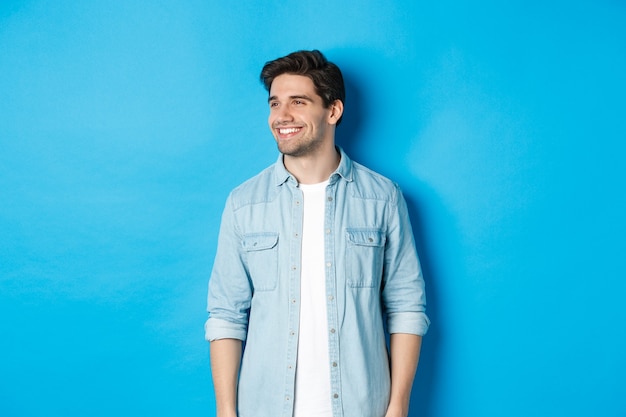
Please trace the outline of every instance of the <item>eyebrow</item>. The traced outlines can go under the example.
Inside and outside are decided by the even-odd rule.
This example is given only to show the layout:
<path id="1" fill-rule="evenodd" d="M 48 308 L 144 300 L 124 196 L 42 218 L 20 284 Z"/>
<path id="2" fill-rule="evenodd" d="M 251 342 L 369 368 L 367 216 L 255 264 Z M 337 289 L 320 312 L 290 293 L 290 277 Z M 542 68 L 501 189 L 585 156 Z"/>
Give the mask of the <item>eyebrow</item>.
<path id="1" fill-rule="evenodd" d="M 296 99 L 307 100 L 305 101 L 313 102 L 313 99 L 310 97 L 306 95 L 293 95 L 288 98 L 292 100 Z M 270 96 L 268 99 L 268 103 L 272 101 L 278 100 L 278 97 L 276 96 Z"/>

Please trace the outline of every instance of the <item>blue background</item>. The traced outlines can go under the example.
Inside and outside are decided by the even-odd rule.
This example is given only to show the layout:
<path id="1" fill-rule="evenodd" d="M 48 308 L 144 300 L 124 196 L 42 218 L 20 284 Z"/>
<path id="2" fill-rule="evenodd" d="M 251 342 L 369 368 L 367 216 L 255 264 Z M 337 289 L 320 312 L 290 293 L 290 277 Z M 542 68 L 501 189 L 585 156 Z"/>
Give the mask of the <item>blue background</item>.
<path id="1" fill-rule="evenodd" d="M 338 141 L 356 160 L 396 180 L 406 193 L 425 274 L 432 327 L 424 342 L 422 360 L 414 388 L 411 416 L 626 416 L 625 187 L 626 4 L 622 1 L 402 2 L 378 1 L 128 1 L 6 0 L 0 3 L 0 416 L 207 416 L 214 412 L 207 343 L 203 339 L 206 291 L 224 199 L 232 188 L 274 161 L 278 152 L 266 124 L 266 94 L 257 78 L 264 62 L 295 50 L 318 48 L 343 69 L 348 92 L 344 122 L 338 129 Z"/>

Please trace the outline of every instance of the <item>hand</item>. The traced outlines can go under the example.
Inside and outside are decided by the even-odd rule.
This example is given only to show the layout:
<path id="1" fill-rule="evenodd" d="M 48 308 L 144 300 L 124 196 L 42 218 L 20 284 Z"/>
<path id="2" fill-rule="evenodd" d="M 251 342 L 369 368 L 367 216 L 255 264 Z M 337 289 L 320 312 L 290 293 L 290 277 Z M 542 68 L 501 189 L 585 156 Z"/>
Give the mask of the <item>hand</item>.
<path id="1" fill-rule="evenodd" d="M 408 409 L 404 409 L 400 407 L 390 405 L 387 410 L 385 417 L 408 417 Z"/>

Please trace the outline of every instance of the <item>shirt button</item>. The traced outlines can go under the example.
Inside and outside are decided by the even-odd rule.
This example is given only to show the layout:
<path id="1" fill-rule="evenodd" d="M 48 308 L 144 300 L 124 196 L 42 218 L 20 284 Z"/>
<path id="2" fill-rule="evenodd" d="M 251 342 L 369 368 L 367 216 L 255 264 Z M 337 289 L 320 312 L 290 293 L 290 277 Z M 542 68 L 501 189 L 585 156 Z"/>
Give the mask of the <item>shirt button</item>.
<path id="1" fill-rule="evenodd" d="M 294 265 L 290 268 L 294 271 L 297 269 L 295 265 Z"/>
<path id="2" fill-rule="evenodd" d="M 331 262 L 327 262 L 326 265 L 327 267 L 331 267 L 332 263 L 331 265 Z"/>
<path id="3" fill-rule="evenodd" d="M 293 331 L 291 331 L 290 334 L 290 336 L 295 336 L 295 332 Z"/>
<path id="4" fill-rule="evenodd" d="M 328 196 L 327 199 L 330 203 L 333 199 L 331 196 Z"/>
<path id="5" fill-rule="evenodd" d="M 328 298 L 329 301 L 332 301 L 334 299 L 333 295 L 329 295 Z"/>
<path id="6" fill-rule="evenodd" d="M 333 367 L 337 367 L 337 362 L 333 362 L 332 365 Z"/>
<path id="7" fill-rule="evenodd" d="M 288 396 L 286 396 L 285 399 L 286 401 L 290 401 L 290 397 Z"/>
<path id="8" fill-rule="evenodd" d="M 331 233 L 331 229 L 326 229 L 325 233 L 326 231 L 326 234 L 330 234 Z"/>
<path id="9" fill-rule="evenodd" d="M 296 304 L 297 300 L 296 299 L 292 299 L 292 304 Z"/>
<path id="10" fill-rule="evenodd" d="M 339 399 L 339 396 L 336 392 L 333 396 L 333 398 L 337 399 L 338 397 Z"/>
<path id="11" fill-rule="evenodd" d="M 333 327 L 332 329 L 331 327 L 330 332 L 334 334 L 336 331 Z"/>

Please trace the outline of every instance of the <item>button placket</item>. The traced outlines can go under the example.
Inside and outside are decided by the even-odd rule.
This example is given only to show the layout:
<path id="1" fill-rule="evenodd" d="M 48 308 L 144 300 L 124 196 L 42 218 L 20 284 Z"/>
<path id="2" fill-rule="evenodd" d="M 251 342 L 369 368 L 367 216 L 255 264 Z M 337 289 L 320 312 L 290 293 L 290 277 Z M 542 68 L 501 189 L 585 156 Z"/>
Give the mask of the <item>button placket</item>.
<path id="1" fill-rule="evenodd" d="M 326 202 L 325 227 L 324 228 L 325 234 L 326 278 L 327 300 L 329 347 L 329 359 L 328 366 L 330 367 L 331 381 L 331 389 L 334 413 L 339 413 L 342 407 L 342 401 L 340 396 L 341 390 L 341 379 L 339 363 L 340 352 L 339 351 L 340 346 L 339 333 L 337 290 L 335 263 L 335 241 L 334 236 L 335 206 L 335 194 L 337 186 L 337 182 L 331 182 L 331 185 L 327 187 Z"/>
<path id="2" fill-rule="evenodd" d="M 292 192 L 291 229 L 291 234 L 292 238 L 289 243 L 289 279 L 288 283 L 289 317 L 289 326 L 288 353 L 285 365 L 285 371 L 287 376 L 284 388 L 284 411 L 292 410 L 293 405 L 293 398 L 295 386 L 295 381 L 297 350 L 297 340 L 299 316 L 299 295 L 300 291 L 299 284 L 300 256 L 301 249 L 302 221 L 303 211 L 302 198 L 297 189 L 290 188 Z"/>

